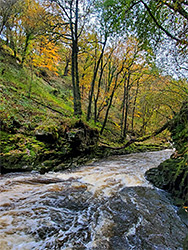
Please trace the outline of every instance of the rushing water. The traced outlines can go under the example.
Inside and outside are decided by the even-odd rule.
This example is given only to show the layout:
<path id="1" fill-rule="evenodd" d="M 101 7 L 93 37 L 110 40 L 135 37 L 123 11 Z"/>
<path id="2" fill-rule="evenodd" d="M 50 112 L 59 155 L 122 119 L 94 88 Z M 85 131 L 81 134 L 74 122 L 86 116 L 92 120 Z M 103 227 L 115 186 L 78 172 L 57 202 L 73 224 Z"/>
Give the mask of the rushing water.
<path id="1" fill-rule="evenodd" d="M 163 191 L 155 188 L 145 180 L 144 175 L 145 171 L 152 167 L 156 166 L 162 161 L 169 157 L 172 151 L 166 150 L 164 151 L 133 154 L 122 156 L 114 156 L 107 159 L 80 168 L 75 170 L 58 173 L 48 173 L 41 175 L 37 173 L 7 174 L 0 177 L 0 250 L 7 250 L 11 249 L 18 250 L 41 250 L 45 249 L 54 250 L 58 249 L 75 250 L 132 250 L 130 249 L 143 250 L 156 249 L 161 250 L 182 249 L 182 241 L 186 234 L 187 230 L 185 225 L 178 216 L 176 207 L 172 205 L 169 195 Z"/>

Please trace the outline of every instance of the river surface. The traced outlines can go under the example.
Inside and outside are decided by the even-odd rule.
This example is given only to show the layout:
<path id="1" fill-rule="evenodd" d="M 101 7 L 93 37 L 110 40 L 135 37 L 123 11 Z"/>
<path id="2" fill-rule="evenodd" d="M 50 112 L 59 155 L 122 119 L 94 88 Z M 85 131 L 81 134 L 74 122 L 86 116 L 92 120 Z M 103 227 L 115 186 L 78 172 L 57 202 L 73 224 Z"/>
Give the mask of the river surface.
<path id="1" fill-rule="evenodd" d="M 8 174 L 0 176 L 0 250 L 7 250 L 89 250 L 151 250 L 155 249 L 160 250 L 171 250 L 182 249 L 182 242 L 186 235 L 187 231 L 187 227 L 181 220 L 177 214 L 177 208 L 173 205 L 169 194 L 152 186 L 144 177 L 144 173 L 150 168 L 155 167 L 161 162 L 166 159 L 172 154 L 172 150 L 163 150 L 165 151 L 140 153 L 121 156 L 114 156 L 70 171 L 54 173 L 50 172 L 43 175 L 36 173 L 22 173 Z"/>

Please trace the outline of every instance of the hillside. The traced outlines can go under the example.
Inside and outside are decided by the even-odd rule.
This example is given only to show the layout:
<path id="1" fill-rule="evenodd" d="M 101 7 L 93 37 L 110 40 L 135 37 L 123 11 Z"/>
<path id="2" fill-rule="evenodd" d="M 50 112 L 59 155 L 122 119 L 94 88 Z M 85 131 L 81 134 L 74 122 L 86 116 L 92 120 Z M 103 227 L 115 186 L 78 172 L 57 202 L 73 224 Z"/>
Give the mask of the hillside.
<path id="1" fill-rule="evenodd" d="M 1 158 L 2 172 L 6 171 L 23 169 L 28 170 L 33 170 L 38 165 L 37 169 L 45 168 L 45 164 L 49 164 L 49 162 L 43 163 L 47 160 L 52 160 L 50 163 L 50 169 L 59 162 L 62 162 L 64 156 L 69 154 L 71 150 L 69 145 L 65 144 L 69 135 L 69 144 L 73 143 L 71 137 L 74 137 L 75 131 L 70 130 L 78 125 L 78 119 L 73 117 L 72 100 L 71 87 L 68 79 L 65 80 L 48 71 L 42 70 L 36 70 L 32 72 L 27 68 L 23 68 L 17 63 L 15 59 L 8 54 L 3 50 L 1 50 L 0 59 L 0 67 L 1 77 L 0 75 L 1 109 L 0 115 L 1 123 Z"/>
<path id="2" fill-rule="evenodd" d="M 86 123 L 86 114 L 81 117 L 82 121 L 73 114 L 73 101 L 70 77 L 61 77 L 45 69 L 35 68 L 21 67 L 14 57 L 1 47 L 0 56 L 0 83 L 1 105 L 0 115 L 1 123 L 1 172 L 14 171 L 37 170 L 44 172 L 51 170 L 60 170 L 67 167 L 81 164 L 91 158 L 102 157 L 113 152 L 105 149 L 105 145 L 117 146 L 123 143 L 116 139 L 120 136 L 120 131 L 118 126 L 109 119 L 104 135 L 100 137 L 100 144 L 99 141 L 99 132 L 101 127 L 101 123 L 94 124 L 92 121 Z M 161 138 L 155 140 L 151 140 L 143 144 L 132 145 L 120 152 L 122 153 L 147 150 L 156 150 L 169 145 L 162 143 Z"/>

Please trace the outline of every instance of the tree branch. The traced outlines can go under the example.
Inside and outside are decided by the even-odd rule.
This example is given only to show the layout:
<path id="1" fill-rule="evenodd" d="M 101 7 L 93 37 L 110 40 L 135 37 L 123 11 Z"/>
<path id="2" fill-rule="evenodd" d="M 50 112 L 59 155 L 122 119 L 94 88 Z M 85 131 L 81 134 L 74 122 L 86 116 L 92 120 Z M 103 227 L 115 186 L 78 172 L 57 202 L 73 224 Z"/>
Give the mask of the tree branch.
<path id="1" fill-rule="evenodd" d="M 166 35 L 179 43 L 183 45 L 186 44 L 188 45 L 188 42 L 184 40 L 182 40 L 178 38 L 173 35 L 160 24 L 155 17 L 148 6 L 145 2 L 141 0 L 141 1 L 151 17 L 159 29 L 161 29 Z"/>

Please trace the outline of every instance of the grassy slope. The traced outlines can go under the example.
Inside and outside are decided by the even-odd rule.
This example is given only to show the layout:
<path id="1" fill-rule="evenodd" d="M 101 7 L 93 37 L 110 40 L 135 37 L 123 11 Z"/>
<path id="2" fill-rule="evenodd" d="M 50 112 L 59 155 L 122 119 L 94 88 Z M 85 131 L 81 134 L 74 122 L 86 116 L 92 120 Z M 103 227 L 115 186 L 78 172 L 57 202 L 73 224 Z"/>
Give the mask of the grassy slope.
<path id="1" fill-rule="evenodd" d="M 0 51 L 0 94 L 1 104 L 0 109 L 1 131 L 1 156 L 5 158 L 5 156 L 12 156 L 12 162 L 17 169 L 15 156 L 18 162 L 21 156 L 25 157 L 25 162 L 28 162 L 28 155 L 30 159 L 29 163 L 36 158 L 36 155 L 41 151 L 47 150 L 45 143 L 36 140 L 35 134 L 39 131 L 51 132 L 56 137 L 57 127 L 61 126 L 62 130 L 71 125 L 76 121 L 73 117 L 72 101 L 69 80 L 66 81 L 51 74 L 51 76 L 46 76 L 46 79 L 50 79 L 50 81 L 43 80 L 41 77 L 37 77 L 36 74 L 31 74 L 31 71 L 25 68 L 21 68 L 13 58 L 2 50 Z M 9 159 L 9 164 L 11 163 L 11 159 Z M 29 95 L 29 89 L 30 93 L 30 98 Z"/>

